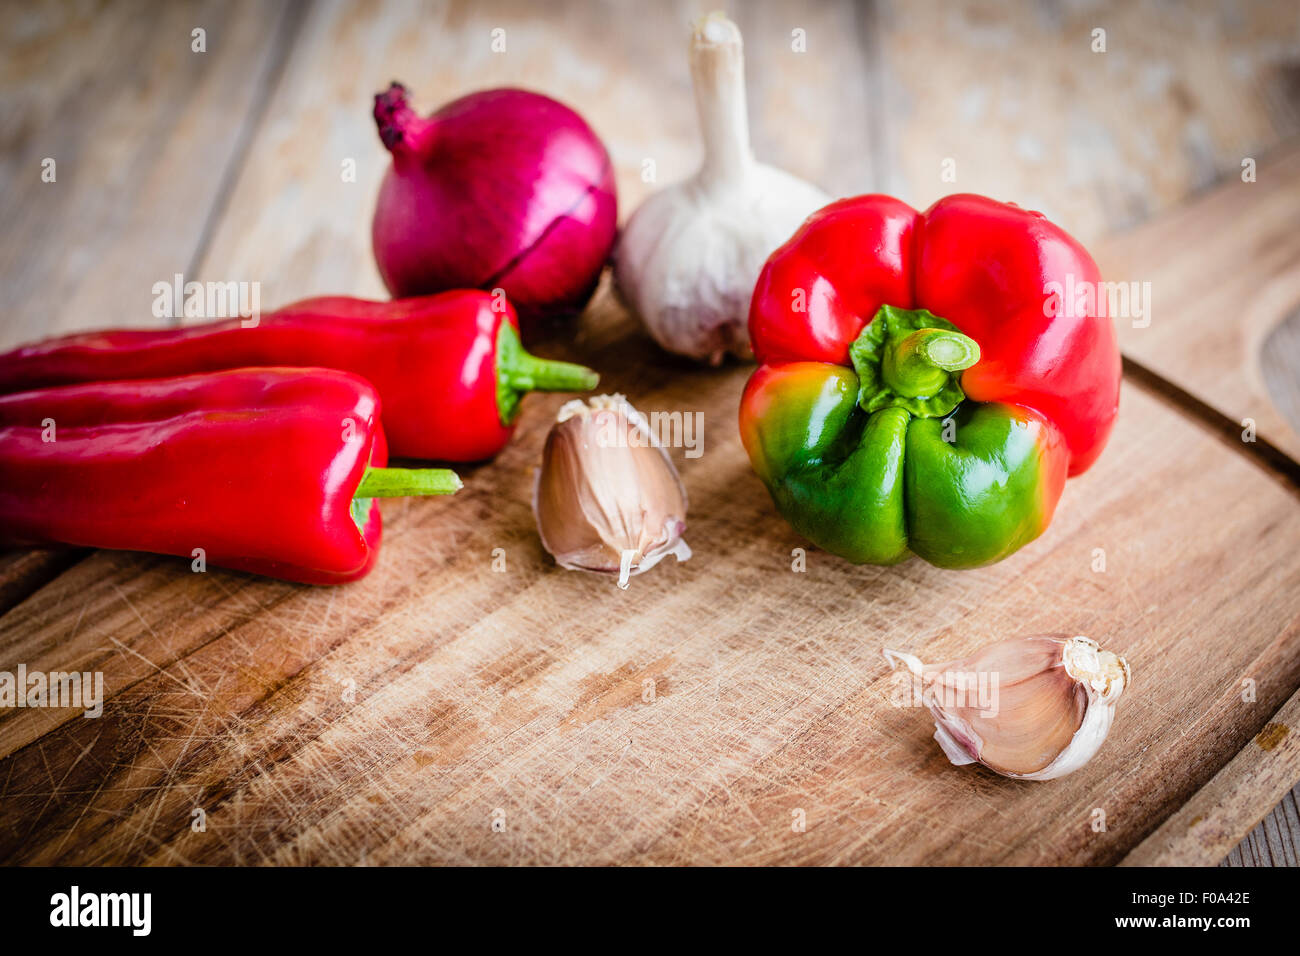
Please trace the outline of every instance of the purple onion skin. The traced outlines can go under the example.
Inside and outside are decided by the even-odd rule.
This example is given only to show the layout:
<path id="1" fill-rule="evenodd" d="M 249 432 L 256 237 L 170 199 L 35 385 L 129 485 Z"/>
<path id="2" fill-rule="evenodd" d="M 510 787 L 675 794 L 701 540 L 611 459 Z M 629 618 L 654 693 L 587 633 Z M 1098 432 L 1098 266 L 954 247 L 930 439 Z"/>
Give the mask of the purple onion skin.
<path id="1" fill-rule="evenodd" d="M 606 149 L 585 121 L 571 109 L 548 97 L 518 89 L 496 89 L 466 95 L 422 119 L 408 106 L 405 88 L 396 83 L 375 98 L 375 116 L 382 139 L 394 158 L 380 189 L 372 229 L 375 257 L 384 282 L 394 297 L 408 297 L 461 288 L 503 289 L 526 329 L 544 317 L 581 311 L 594 290 L 616 235 L 617 209 L 613 169 Z"/>

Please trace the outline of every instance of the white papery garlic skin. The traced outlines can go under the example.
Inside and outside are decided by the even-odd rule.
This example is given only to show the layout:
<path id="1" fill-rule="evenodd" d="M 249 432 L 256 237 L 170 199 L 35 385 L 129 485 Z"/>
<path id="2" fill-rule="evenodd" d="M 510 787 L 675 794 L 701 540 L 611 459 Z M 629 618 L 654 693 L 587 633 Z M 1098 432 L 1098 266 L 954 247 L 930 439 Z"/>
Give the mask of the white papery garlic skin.
<path id="1" fill-rule="evenodd" d="M 1005 776 L 1026 780 L 1051 780 L 1078 770 L 1096 754 L 1109 733 L 1117 701 L 1131 681 L 1128 662 L 1086 637 L 1037 636 L 1009 639 L 986 646 L 967 659 L 927 668 L 913 655 L 887 650 L 884 654 L 894 668 L 901 662 L 921 682 L 923 697 L 936 721 L 935 739 L 955 766 L 978 762 Z M 993 687 L 996 704 L 968 700 L 974 687 Z"/>
<path id="2" fill-rule="evenodd" d="M 631 215 L 619 240 L 613 270 L 620 293 L 639 315 L 663 349 L 718 365 L 727 353 L 750 358 L 747 323 L 751 295 L 764 262 L 810 214 L 832 201 L 823 191 L 783 171 L 755 161 L 750 147 L 746 110 L 742 40 L 738 26 L 716 11 L 696 22 L 690 46 L 691 71 L 705 154 L 703 165 L 694 177 L 652 195 Z"/>
<path id="3" fill-rule="evenodd" d="M 645 572 L 670 554 L 685 562 L 692 554 L 683 539 L 687 506 L 686 492 L 673 463 L 642 416 L 619 394 L 569 401 L 560 410 L 547 438 L 534 489 L 533 508 L 542 544 L 563 568 L 616 575 L 619 587 L 627 589 L 630 577 Z"/>

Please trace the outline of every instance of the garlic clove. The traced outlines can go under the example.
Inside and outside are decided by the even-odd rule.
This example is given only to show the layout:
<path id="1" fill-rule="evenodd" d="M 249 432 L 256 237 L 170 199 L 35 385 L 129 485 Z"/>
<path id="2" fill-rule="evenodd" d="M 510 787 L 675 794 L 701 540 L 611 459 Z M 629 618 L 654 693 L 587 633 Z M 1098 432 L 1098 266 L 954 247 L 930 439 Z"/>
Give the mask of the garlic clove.
<path id="1" fill-rule="evenodd" d="M 1028 780 L 1050 780 L 1075 771 L 1095 755 L 1109 732 L 1116 703 L 1131 680 L 1127 661 L 1085 637 L 1042 636 L 1009 639 L 986 646 L 963 660 L 926 668 L 915 656 L 893 651 L 884 652 L 892 667 L 901 662 L 920 681 L 923 701 L 929 706 L 936 723 L 935 739 L 954 765 L 980 762 L 1001 775 Z"/>
<path id="2" fill-rule="evenodd" d="M 767 257 L 793 234 L 806 217 L 832 200 L 819 189 L 783 171 L 755 161 L 750 147 L 745 98 L 742 37 L 737 26 L 720 13 L 712 13 L 696 22 L 690 45 L 691 74 L 704 149 L 703 165 L 693 177 L 653 194 L 630 216 L 615 250 L 614 274 L 619 292 L 663 349 L 718 365 L 728 353 L 747 359 L 751 357 L 748 341 L 748 307 L 755 283 Z"/>
<path id="3" fill-rule="evenodd" d="M 670 458 L 657 441 L 644 417 L 619 394 L 565 403 L 547 437 L 534 491 L 534 512 L 543 546 L 564 568 L 616 575 L 620 587 L 627 588 L 630 577 L 645 572 L 670 554 L 685 562 L 692 554 L 683 539 L 687 502 L 685 490 Z"/>

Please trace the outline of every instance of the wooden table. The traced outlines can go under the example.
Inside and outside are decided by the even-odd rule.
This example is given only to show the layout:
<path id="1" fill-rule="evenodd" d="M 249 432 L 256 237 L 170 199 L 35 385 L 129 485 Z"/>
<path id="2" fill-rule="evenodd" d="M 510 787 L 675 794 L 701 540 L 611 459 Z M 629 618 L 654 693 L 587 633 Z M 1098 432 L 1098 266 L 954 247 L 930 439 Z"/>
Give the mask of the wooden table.
<path id="1" fill-rule="evenodd" d="M 1064 4 L 763 2 L 742 4 L 755 152 L 840 194 L 888 190 L 921 207 L 951 190 L 983 192 L 1042 210 L 1091 246 L 1108 278 L 1152 282 L 1151 325 L 1119 324 L 1127 371 L 1120 428 L 1097 468 L 1070 484 L 1049 533 L 1000 566 L 973 572 L 854 568 L 814 549 L 806 576 L 793 579 L 789 551 L 803 544 L 776 515 L 740 451 L 733 415 L 747 369 L 695 370 L 658 352 L 603 286 L 570 343 L 548 342 L 544 354 L 578 356 L 644 408 L 704 410 L 706 455 L 679 463 L 691 496 L 691 563 L 659 567 L 625 592 L 555 568 L 537 544 L 528 502 L 532 470 L 559 395 L 530 398 L 517 441 L 452 500 L 387 504 L 382 563 L 368 580 L 335 590 L 298 587 L 137 554 L 29 552 L 0 555 L 0 668 L 102 670 L 110 696 L 98 721 L 49 710 L 0 711 L 0 859 L 15 862 L 235 863 L 550 862 L 1297 862 L 1295 782 L 1300 776 L 1300 521 L 1300 234 L 1300 103 L 1294 81 L 1300 34 L 1293 4 L 1104 3 L 1080 12 Z M 383 295 L 369 250 L 369 214 L 387 160 L 369 120 L 370 94 L 399 77 L 426 108 L 477 87 L 527 84 L 578 106 L 611 148 L 624 216 L 655 185 L 641 182 L 642 159 L 654 158 L 661 184 L 690 173 L 699 157 L 684 54 L 686 23 L 705 7 L 684 3 L 212 3 L 14 4 L 0 12 L 1 273 L 8 299 L 0 346 L 89 326 L 151 324 L 152 284 L 172 278 L 259 281 L 264 307 L 320 292 Z M 1090 633 L 1131 658 L 1138 679 L 1105 749 L 1084 773 L 1033 787 L 945 764 L 923 715 L 889 708 L 884 643 L 945 660 L 999 635 L 1039 631 Z M 1253 419 L 1260 441 L 1240 441 L 1242 419 Z"/>

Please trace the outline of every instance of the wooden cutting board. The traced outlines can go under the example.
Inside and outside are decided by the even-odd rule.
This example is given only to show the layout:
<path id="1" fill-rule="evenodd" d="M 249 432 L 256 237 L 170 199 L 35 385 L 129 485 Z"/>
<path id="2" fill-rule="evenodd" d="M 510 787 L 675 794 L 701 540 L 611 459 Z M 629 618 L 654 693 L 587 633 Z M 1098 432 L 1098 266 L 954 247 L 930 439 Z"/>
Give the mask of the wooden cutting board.
<path id="1" fill-rule="evenodd" d="M 1295 488 L 1145 389 L 1126 384 L 1119 427 L 1099 465 L 1069 485 L 1054 524 L 1040 540 L 992 569 L 947 573 L 914 561 L 896 569 L 859 568 L 812 549 L 806 573 L 792 571 L 791 550 L 805 545 L 776 514 L 740 449 L 733 416 L 748 369 L 694 370 L 658 355 L 606 296 L 584 324 L 581 356 L 646 409 L 704 411 L 705 454 L 679 463 L 691 497 L 691 562 L 661 566 L 620 592 L 609 581 L 558 570 L 538 547 L 528 503 L 532 472 L 557 396 L 529 400 L 518 439 L 497 462 L 468 472 L 465 492 L 453 499 L 386 504 L 386 546 L 376 573 L 356 586 L 315 590 L 217 571 L 192 575 L 181 561 L 127 554 L 91 553 L 0 618 L 2 658 L 36 669 L 102 670 L 112 696 L 98 721 L 35 709 L 0 715 L 0 858 L 24 862 L 232 863 L 591 862 L 1112 862 L 1121 858 L 1255 736 L 1300 683 L 1300 518 Z M 1130 659 L 1135 679 L 1106 747 L 1085 771 L 1052 784 L 1016 784 L 979 769 L 950 767 L 933 742 L 925 712 L 893 708 L 884 646 L 946 660 L 1001 636 L 1054 631 L 1090 634 Z M 1255 701 L 1242 702 L 1244 680 L 1255 681 Z M 504 550 L 506 571 L 493 571 L 494 549 Z"/>
<path id="2" fill-rule="evenodd" d="M 1296 251 L 1284 210 L 1300 207 L 1299 165 L 1282 150 L 1252 184 L 1232 183 L 1096 250 L 1108 277 L 1155 282 L 1152 325 L 1120 331 L 1131 362 L 1116 435 L 1095 469 L 1068 485 L 1055 521 L 1041 539 L 992 569 L 947 573 L 914 561 L 896 569 L 858 568 L 810 548 L 805 573 L 792 570 L 792 550 L 807 546 L 777 515 L 739 445 L 734 416 L 748 368 L 697 369 L 657 351 L 604 288 L 582 322 L 575 347 L 541 350 L 586 361 L 644 410 L 704 412 L 704 455 L 677 459 L 691 498 L 689 563 L 662 565 L 620 592 L 609 581 L 558 570 L 537 542 L 528 499 L 543 437 L 562 396 L 530 397 L 517 439 L 495 463 L 466 471 L 467 488 L 453 499 L 385 502 L 386 544 L 368 580 L 332 590 L 300 587 L 133 553 L 12 554 L 0 561 L 0 668 L 102 670 L 109 697 L 99 720 L 38 709 L 0 711 L 0 861 L 28 863 L 1002 863 L 1217 862 L 1300 774 L 1291 726 L 1300 679 L 1300 515 L 1292 427 L 1271 407 L 1254 345 L 1294 308 Z M 262 275 L 268 304 L 291 297 L 274 279 L 378 294 L 362 237 L 373 191 L 356 186 L 301 201 L 320 156 L 331 166 L 373 135 L 354 105 L 392 61 L 434 63 L 428 83 L 453 88 L 453 69 L 484 69 L 453 32 L 416 35 L 327 6 L 308 14 L 273 100 L 258 107 L 249 154 L 210 232 L 202 221 L 196 261 L 218 262 L 224 276 Z M 885 646 L 943 661 L 1005 635 L 1084 632 L 1129 658 L 1135 677 L 1105 748 L 1085 770 L 1061 781 L 1026 785 L 946 763 L 925 712 L 892 707 Z M 559 65 L 570 99 L 589 98 L 624 174 L 639 168 L 638 131 L 662 130 L 661 166 L 689 165 L 690 114 L 667 115 L 642 79 L 603 88 L 586 72 Z M 239 106 L 252 98 L 246 75 L 215 55 L 195 95 Z M 605 16 L 572 10 L 555 28 L 599 58 Z M 625 37 L 617 65 L 631 77 L 657 66 L 662 42 Z M 170 166 L 216 161 L 206 143 L 176 133 Z M 798 98 L 828 82 L 814 72 L 799 86 L 757 85 L 769 98 Z M 1250 335 L 1223 344 L 1224 310 L 1240 304 Z M 147 186 L 172 177 L 141 171 L 139 203 L 175 204 Z M 226 26 L 231 42 L 256 45 L 246 11 Z M 1242 443 L 1238 419 L 1255 417 L 1261 442 Z M 837 23 L 810 23 L 811 37 L 833 37 Z M 213 186 L 196 168 L 187 194 Z M 304 228 L 305 207 L 329 225 Z M 807 122 L 840 137 L 847 127 Z"/>

